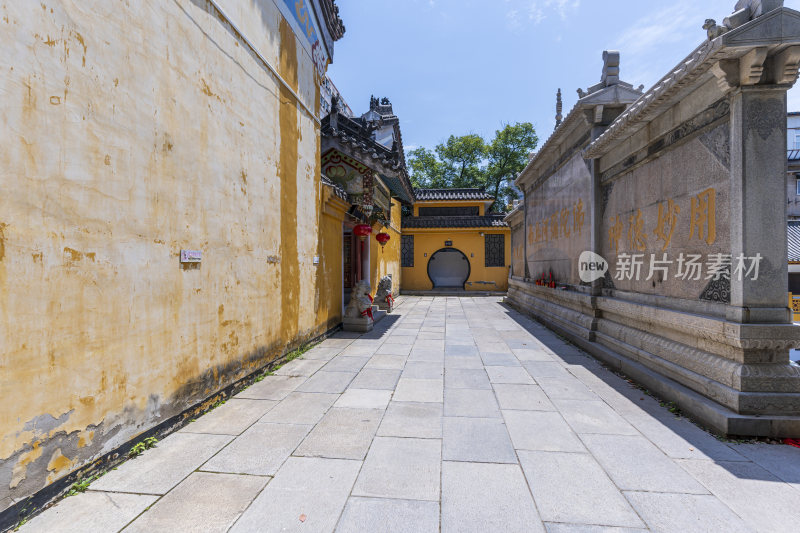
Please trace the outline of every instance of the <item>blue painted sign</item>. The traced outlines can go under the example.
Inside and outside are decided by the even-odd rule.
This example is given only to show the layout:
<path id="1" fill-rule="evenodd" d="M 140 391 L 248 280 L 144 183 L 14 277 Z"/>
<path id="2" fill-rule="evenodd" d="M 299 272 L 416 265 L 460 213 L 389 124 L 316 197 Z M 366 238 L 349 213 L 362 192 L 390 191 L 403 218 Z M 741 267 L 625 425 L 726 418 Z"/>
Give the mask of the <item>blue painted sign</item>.
<path id="1" fill-rule="evenodd" d="M 328 63 L 328 57 L 323 43 L 320 38 L 320 32 L 318 31 L 316 21 L 311 8 L 309 0 L 282 0 L 283 4 L 278 3 L 285 15 L 289 14 L 292 16 L 288 20 L 292 23 L 296 32 L 302 35 L 305 39 L 304 45 L 310 53 L 316 69 L 321 81 L 324 77 Z"/>

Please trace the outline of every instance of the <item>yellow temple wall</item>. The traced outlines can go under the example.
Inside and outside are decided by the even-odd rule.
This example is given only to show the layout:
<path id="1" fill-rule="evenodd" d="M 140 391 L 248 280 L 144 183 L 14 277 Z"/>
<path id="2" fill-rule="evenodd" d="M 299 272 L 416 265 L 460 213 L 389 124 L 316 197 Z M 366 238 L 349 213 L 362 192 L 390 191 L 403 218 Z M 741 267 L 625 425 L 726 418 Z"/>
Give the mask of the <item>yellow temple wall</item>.
<path id="1" fill-rule="evenodd" d="M 398 295 L 401 285 L 400 248 L 401 234 L 400 230 L 401 210 L 399 202 L 394 200 L 391 210 L 391 223 L 386 227 L 373 226 L 373 234 L 369 237 L 370 247 L 370 282 L 373 296 L 375 295 L 380 279 L 387 275 L 392 275 L 392 291 L 394 295 Z M 382 249 L 375 237 L 381 231 L 390 234 L 390 239 Z"/>
<path id="2" fill-rule="evenodd" d="M 402 289 L 410 291 L 423 291 L 432 290 L 432 284 L 427 272 L 428 261 L 435 252 L 445 247 L 457 249 L 465 254 L 470 264 L 470 274 L 467 280 L 466 290 L 485 291 L 507 291 L 509 267 L 485 267 L 485 242 L 482 234 L 505 234 L 505 265 L 511 265 L 510 231 L 506 229 L 499 231 L 490 229 L 468 228 L 446 228 L 444 229 L 405 229 L 403 234 L 414 235 L 414 267 L 402 267 Z M 444 241 L 452 241 L 452 246 L 446 246 Z"/>
<path id="3" fill-rule="evenodd" d="M 219 1 L 257 51 L 207 2 L 192 0 L 127 2 L 46 0 L 39 2 L 7 2 L 0 7 L 0 88 L 3 125 L 0 135 L 0 386 L 0 510 L 187 408 L 332 326 L 340 313 L 341 283 L 325 281 L 341 269 L 340 261 L 329 261 L 342 236 L 320 232 L 319 127 L 313 115 L 318 113 L 319 92 L 312 60 L 272 1 Z M 200 265 L 181 265 L 178 254 L 184 248 L 203 252 Z M 264 65 L 258 54 L 278 71 L 288 88 Z"/>

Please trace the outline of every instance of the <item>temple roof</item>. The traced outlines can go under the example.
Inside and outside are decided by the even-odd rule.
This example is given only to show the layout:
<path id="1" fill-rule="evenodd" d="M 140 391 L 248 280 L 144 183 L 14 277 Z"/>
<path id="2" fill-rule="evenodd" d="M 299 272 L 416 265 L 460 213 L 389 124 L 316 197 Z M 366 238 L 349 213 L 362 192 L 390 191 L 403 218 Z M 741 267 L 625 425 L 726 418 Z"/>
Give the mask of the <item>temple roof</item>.
<path id="1" fill-rule="evenodd" d="M 435 201 L 448 200 L 452 201 L 489 200 L 494 200 L 494 197 L 490 195 L 482 188 L 449 188 L 445 189 L 414 189 L 415 196 L 418 201 Z"/>
<path id="2" fill-rule="evenodd" d="M 322 175 L 321 178 L 322 183 L 330 187 L 334 190 L 334 194 L 343 200 L 348 201 L 348 195 L 346 191 L 339 185 L 335 183 L 328 178 L 324 175 Z"/>
<path id="3" fill-rule="evenodd" d="M 403 217 L 402 222 L 403 229 L 436 228 L 496 228 L 509 227 L 504 219 L 504 215 L 489 215 L 487 216 L 431 216 Z"/>
<path id="4" fill-rule="evenodd" d="M 320 0 L 319 2 L 322 12 L 324 22 L 329 33 L 332 39 L 335 41 L 339 40 L 345 33 L 345 27 L 339 15 L 339 8 L 335 4 L 335 0 Z"/>
<path id="5" fill-rule="evenodd" d="M 323 153 L 329 149 L 334 148 L 357 160 L 380 174 L 382 180 L 396 197 L 409 204 L 414 202 L 414 192 L 408 176 L 398 118 L 393 112 L 391 104 L 386 98 L 381 99 L 371 98 L 370 110 L 360 117 L 349 117 L 342 113 L 341 103 L 338 97 L 333 97 L 331 105 L 331 112 L 321 121 L 321 134 L 323 142 Z"/>

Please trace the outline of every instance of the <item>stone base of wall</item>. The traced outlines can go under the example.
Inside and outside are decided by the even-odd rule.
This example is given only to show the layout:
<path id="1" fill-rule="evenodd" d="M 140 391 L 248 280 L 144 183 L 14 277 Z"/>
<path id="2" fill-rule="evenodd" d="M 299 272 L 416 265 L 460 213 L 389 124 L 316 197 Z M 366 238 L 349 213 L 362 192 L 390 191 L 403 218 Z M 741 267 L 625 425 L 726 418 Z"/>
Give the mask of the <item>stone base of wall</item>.
<path id="1" fill-rule="evenodd" d="M 789 324 L 739 324 L 726 321 L 722 312 L 703 316 L 669 308 L 657 307 L 657 302 L 629 300 L 613 296 L 594 297 L 587 293 L 547 288 L 512 277 L 506 302 L 522 313 L 532 316 L 616 370 L 635 380 L 665 400 L 673 401 L 692 418 L 724 435 L 783 437 L 800 437 L 800 369 L 777 356 L 800 341 L 800 328 Z"/>

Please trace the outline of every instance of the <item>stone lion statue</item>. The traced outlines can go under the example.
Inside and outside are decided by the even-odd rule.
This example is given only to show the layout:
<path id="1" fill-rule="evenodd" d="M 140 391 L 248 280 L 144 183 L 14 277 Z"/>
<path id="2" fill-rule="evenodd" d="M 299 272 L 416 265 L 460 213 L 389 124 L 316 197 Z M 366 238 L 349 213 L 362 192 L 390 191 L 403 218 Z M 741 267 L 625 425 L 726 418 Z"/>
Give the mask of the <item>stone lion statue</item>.
<path id="1" fill-rule="evenodd" d="M 367 318 L 370 323 L 373 319 L 372 314 L 372 299 L 369 293 L 371 289 L 370 285 L 366 280 L 361 280 L 355 284 L 351 296 L 350 301 L 345 311 L 345 317 L 350 318 Z"/>
<path id="2" fill-rule="evenodd" d="M 382 309 L 387 309 L 391 311 L 393 307 L 394 300 L 392 296 L 392 277 L 388 275 L 381 278 L 378 284 L 378 289 L 375 296 L 376 304 Z"/>

